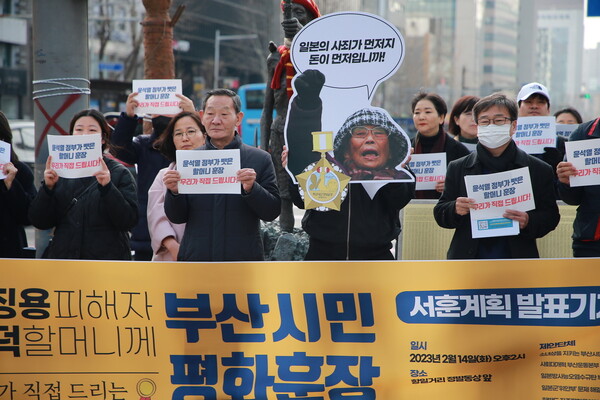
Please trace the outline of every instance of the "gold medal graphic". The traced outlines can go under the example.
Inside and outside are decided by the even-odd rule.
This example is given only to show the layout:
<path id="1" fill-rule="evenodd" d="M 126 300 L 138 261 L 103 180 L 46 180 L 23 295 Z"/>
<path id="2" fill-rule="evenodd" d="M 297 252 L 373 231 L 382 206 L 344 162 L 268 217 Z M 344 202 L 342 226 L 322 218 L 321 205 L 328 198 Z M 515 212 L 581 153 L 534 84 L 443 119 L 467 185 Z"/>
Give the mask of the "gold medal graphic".
<path id="1" fill-rule="evenodd" d="M 140 397 L 140 400 L 150 400 L 152 395 L 156 392 L 156 386 L 155 382 L 147 378 L 145 378 L 140 380 L 137 384 L 137 392 Z"/>
<path id="2" fill-rule="evenodd" d="M 333 150 L 333 132 L 312 132 L 313 138 L 313 151 L 321 152 L 321 158 L 318 162 L 308 165 L 304 172 L 296 176 L 298 180 L 300 188 L 300 192 L 305 204 L 305 209 L 315 209 L 318 211 L 340 210 L 341 204 L 347 193 L 347 186 L 350 180 L 350 177 L 342 173 L 339 167 L 333 165 L 326 159 L 326 152 Z"/>

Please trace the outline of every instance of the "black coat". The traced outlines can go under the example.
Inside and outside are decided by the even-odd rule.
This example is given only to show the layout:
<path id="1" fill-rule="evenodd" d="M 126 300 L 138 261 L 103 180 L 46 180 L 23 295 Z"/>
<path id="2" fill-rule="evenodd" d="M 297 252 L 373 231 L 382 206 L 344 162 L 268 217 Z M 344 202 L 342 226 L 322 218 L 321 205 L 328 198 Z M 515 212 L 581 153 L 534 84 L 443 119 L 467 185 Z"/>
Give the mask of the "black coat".
<path id="1" fill-rule="evenodd" d="M 165 213 L 172 223 L 187 223 L 178 254 L 179 261 L 259 261 L 264 259 L 264 252 L 260 229 L 260 220 L 271 221 L 279 216 L 281 204 L 275 176 L 274 167 L 269 153 L 242 143 L 240 138 L 237 134 L 233 141 L 225 149 L 240 149 L 241 168 L 252 168 L 257 172 L 256 181 L 250 193 L 230 194 L 174 194 L 167 189 L 165 199 Z M 208 139 L 207 143 L 198 150 L 216 150 Z"/>
<path id="2" fill-rule="evenodd" d="M 28 246 L 24 226 L 30 225 L 28 217 L 28 211 L 31 201 L 35 197 L 36 191 L 33 182 L 33 174 L 30 168 L 26 164 L 17 161 L 13 162 L 18 171 L 9 191 L 3 181 L 0 181 L 0 257 L 5 258 L 20 258 L 25 256 L 23 249 Z"/>
<path id="3" fill-rule="evenodd" d="M 325 244 L 315 251 L 311 249 L 311 256 L 321 260 L 343 259 L 372 259 L 373 254 L 379 254 L 390 249 L 392 241 L 398 238 L 401 231 L 399 216 L 400 210 L 406 206 L 414 196 L 415 182 L 400 183 L 396 182 L 390 182 L 381 187 L 372 199 L 361 184 L 350 184 L 348 196 L 341 204 L 340 210 L 320 211 L 312 209 L 306 210 L 302 222 L 302 227 L 312 240 L 316 240 Z M 298 192 L 298 185 L 294 185 L 290 180 L 292 198 L 296 206 L 303 209 L 304 203 Z"/>
<path id="4" fill-rule="evenodd" d="M 528 167 L 530 175 L 535 204 L 535 210 L 528 211 L 529 217 L 528 225 L 517 236 L 507 236 L 510 258 L 539 258 L 536 239 L 544 236 L 556 228 L 560 219 L 560 215 L 554 194 L 553 173 L 549 165 L 517 148 L 513 164 L 515 168 Z M 467 197 L 466 187 L 464 177 L 468 175 L 481 175 L 483 168 L 476 151 L 465 157 L 450 163 L 446 174 L 445 189 L 434 209 L 434 216 L 438 224 L 442 227 L 455 230 L 447 255 L 448 259 L 476 259 L 479 239 L 473 239 L 471 230 L 470 213 L 460 217 L 455 211 L 455 205 L 457 197 Z"/>
<path id="5" fill-rule="evenodd" d="M 600 185 L 573 187 L 559 182 L 558 187 L 559 197 L 566 203 L 572 205 L 578 205 L 576 216 L 573 225 L 573 248 L 590 249 L 596 249 L 600 254 Z M 589 132 L 594 122 L 590 121 L 579 126 L 570 136 L 569 141 L 574 141 L 600 138 L 600 121 L 592 132 Z"/>
<path id="6" fill-rule="evenodd" d="M 47 258 L 72 259 L 124 260 L 132 259 L 129 243 L 129 231 L 137 222 L 136 184 L 132 175 L 125 167 L 116 161 L 103 157 L 111 173 L 111 182 L 105 186 L 101 186 L 95 177 L 70 179 L 60 178 L 51 191 L 43 183 L 29 210 L 29 217 L 33 225 L 40 229 L 55 228 L 53 238 L 47 253 Z"/>
<path id="7" fill-rule="evenodd" d="M 150 235 L 148 230 L 147 215 L 148 191 L 154 180 L 159 170 L 168 166 L 170 162 L 152 145 L 158 136 L 157 132 L 147 135 L 134 136 L 138 122 L 138 117 L 129 117 L 124 111 L 120 116 L 110 141 L 115 145 L 115 154 L 118 159 L 129 164 L 137 164 L 137 175 L 136 182 L 137 186 L 138 220 L 131 233 L 131 247 L 137 251 L 152 252 L 150 241 Z"/>

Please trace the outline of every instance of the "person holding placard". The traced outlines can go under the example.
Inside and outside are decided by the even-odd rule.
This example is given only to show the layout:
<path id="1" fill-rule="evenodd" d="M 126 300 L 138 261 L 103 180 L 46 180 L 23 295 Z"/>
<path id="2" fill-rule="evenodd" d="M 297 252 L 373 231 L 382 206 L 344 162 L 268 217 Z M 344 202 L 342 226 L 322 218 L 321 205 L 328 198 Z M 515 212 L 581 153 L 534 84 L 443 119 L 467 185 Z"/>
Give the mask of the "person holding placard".
<path id="1" fill-rule="evenodd" d="M 447 255 L 449 259 L 492 259 L 515 258 L 538 258 L 539 254 L 535 240 L 544 236 L 556 227 L 560 219 L 558 208 L 553 193 L 553 172 L 547 164 L 517 148 L 512 138 L 515 132 L 518 109 L 515 102 L 500 94 L 494 94 L 481 99 L 476 103 L 473 109 L 474 118 L 478 126 L 478 143 L 475 152 L 449 164 L 446 176 L 446 184 L 442 195 L 434 208 L 434 216 L 438 224 L 442 227 L 455 230 Z M 503 218 L 519 222 L 519 235 L 474 238 L 470 216 L 470 211 L 479 208 L 474 199 L 467 197 L 466 176 L 489 174 L 513 170 L 520 168 L 528 168 L 535 205 L 534 209 L 527 211 L 514 210 L 509 206 L 505 208 Z"/>
<path id="2" fill-rule="evenodd" d="M 304 260 L 393 260 L 392 243 L 398 236 L 401 230 L 399 212 L 414 196 L 415 183 L 405 168 L 410 159 L 410 149 L 408 140 L 381 109 L 367 107 L 356 111 L 347 117 L 337 133 L 333 144 L 334 158 L 328 156 L 332 163 L 355 181 L 369 181 L 349 184 L 347 198 L 341 202 L 340 209 L 323 211 L 308 208 L 302 220 L 302 226 L 309 236 L 309 248 Z M 322 130 L 321 120 L 323 107 L 320 93 L 325 83 L 325 75 L 317 70 L 308 70 L 297 76 L 294 83 L 297 94 L 290 106 L 287 131 L 287 142 L 290 150 L 285 152 L 285 164 L 294 176 L 300 174 L 309 164 L 318 160 L 319 155 L 313 151 L 312 132 Z M 293 183 L 290 176 L 289 182 L 294 204 L 303 210 L 306 205 L 299 193 L 298 185 Z M 372 197 L 364 186 L 372 184 L 384 184 Z M 393 180 L 408 179 L 412 181 L 401 183 Z"/>
<path id="3" fill-rule="evenodd" d="M 574 257 L 600 257 L 600 185 L 596 185 L 573 187 L 570 186 L 570 176 L 577 176 L 577 170 L 572 163 L 567 161 L 558 163 L 556 171 L 559 180 L 558 187 L 559 196 L 566 203 L 572 205 L 578 205 L 576 216 L 573 225 L 572 245 Z M 569 142 L 573 142 L 583 140 L 600 139 L 600 118 L 582 124 L 570 135 Z"/>
<path id="4" fill-rule="evenodd" d="M 177 224 L 186 223 L 186 228 L 179 248 L 178 261 L 259 261 L 264 259 L 264 251 L 260 230 L 260 220 L 273 221 L 280 213 L 280 201 L 273 163 L 270 156 L 266 151 L 244 144 L 236 130 L 243 118 L 240 98 L 236 93 L 228 89 L 213 89 L 206 94 L 200 115 L 207 134 L 207 142 L 199 150 L 221 150 L 225 149 L 238 150 L 241 168 L 237 172 L 237 179 L 240 184 L 239 194 L 180 194 L 177 188 L 182 175 L 176 170 L 165 171 L 163 181 L 167 189 L 165 199 L 165 212 L 170 221 Z"/>
<path id="5" fill-rule="evenodd" d="M 454 160 L 469 154 L 470 152 L 463 144 L 455 140 L 444 131 L 444 122 L 447 112 L 447 106 L 444 100 L 438 95 L 434 93 L 419 93 L 413 99 L 411 103 L 411 110 L 413 114 L 413 121 L 418 133 L 412 140 L 412 145 L 414 149 L 414 154 L 446 153 L 446 165 Z M 435 190 L 416 190 L 416 198 L 421 199 L 438 199 L 444 188 L 444 181 L 440 180 L 436 184 Z"/>
<path id="6" fill-rule="evenodd" d="M 126 110 L 120 115 L 111 139 L 115 149 L 115 154 L 118 159 L 132 165 L 137 163 L 137 173 L 136 177 L 138 205 L 138 222 L 132 230 L 131 239 L 131 245 L 134 252 L 134 259 L 140 261 L 150 261 L 153 255 L 147 221 L 147 213 L 148 191 L 159 170 L 168 166 L 169 162 L 159 151 L 155 146 L 155 142 L 171 120 L 171 115 L 152 115 L 151 122 L 152 128 L 149 133 L 134 136 L 138 125 L 138 116 L 135 111 L 139 104 L 137 97 L 139 93 L 133 91 L 128 97 L 126 104 Z M 179 100 L 179 108 L 184 111 L 195 112 L 194 103 L 188 98 L 180 94 L 175 95 Z"/>
<path id="7" fill-rule="evenodd" d="M 474 151 L 478 141 L 477 136 L 477 126 L 474 121 L 472 111 L 473 107 L 480 98 L 476 96 L 463 96 L 456 101 L 450 113 L 448 129 L 449 133 L 454 136 L 455 140 L 461 142 L 470 151 Z"/>
<path id="8" fill-rule="evenodd" d="M 27 256 L 25 249 L 28 245 L 24 227 L 30 224 L 27 214 L 31 201 L 35 197 L 36 191 L 33 181 L 34 177 L 30 168 L 24 163 L 20 161 L 12 146 L 12 131 L 4 113 L 0 112 L 0 141 L 5 142 L 0 144 L 0 227 L 0 258 L 22 258 Z"/>
<path id="9" fill-rule="evenodd" d="M 56 170 L 52 169 L 52 157 L 49 155 L 44 173 L 44 180 L 29 210 L 29 217 L 33 225 L 39 229 L 54 229 L 53 237 L 44 254 L 44 258 L 67 259 L 130 260 L 129 231 L 137 222 L 136 182 L 128 169 L 118 162 L 105 156 L 99 159 L 100 167 L 92 176 L 73 178 L 60 178 Z M 101 134 L 102 151 L 110 151 L 110 136 L 111 130 L 103 115 L 96 110 L 90 109 L 77 113 L 70 122 L 69 132 L 73 135 L 84 135 Z"/>
<path id="10" fill-rule="evenodd" d="M 533 82 L 522 86 L 517 96 L 519 111 L 518 117 L 545 117 L 550 116 L 550 99 L 548 90 L 545 86 L 537 82 Z M 555 172 L 558 164 L 564 159 L 565 153 L 565 139 L 561 136 L 557 136 L 555 147 L 544 147 L 544 153 L 534 155 L 549 164 Z M 556 198 L 558 198 L 558 193 L 556 188 L 555 192 Z M 557 182 L 557 178 L 555 174 L 555 188 Z"/>
<path id="11" fill-rule="evenodd" d="M 156 141 L 156 145 L 160 151 L 171 163 L 168 167 L 160 170 L 154 180 L 148 192 L 148 208 L 147 212 L 148 228 L 150 234 L 153 253 L 152 261 L 176 261 L 181 241 L 186 224 L 174 224 L 167 218 L 164 208 L 164 203 L 166 188 L 163 179 L 166 172 L 175 169 L 176 150 L 193 150 L 205 144 L 205 135 L 201 120 L 197 113 L 185 111 L 174 116 L 168 126 Z"/>

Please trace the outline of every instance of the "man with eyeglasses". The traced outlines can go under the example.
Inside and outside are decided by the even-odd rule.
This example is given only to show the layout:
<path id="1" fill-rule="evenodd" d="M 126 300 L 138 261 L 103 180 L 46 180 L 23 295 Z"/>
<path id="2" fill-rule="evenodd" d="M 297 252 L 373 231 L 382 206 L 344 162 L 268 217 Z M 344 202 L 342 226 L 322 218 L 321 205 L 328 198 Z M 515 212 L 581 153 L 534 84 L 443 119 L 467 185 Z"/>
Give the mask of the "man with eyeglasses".
<path id="1" fill-rule="evenodd" d="M 178 253 L 178 261 L 264 261 L 264 251 L 260 228 L 260 221 L 273 221 L 280 214 L 280 199 L 276 181 L 274 168 L 270 155 L 265 151 L 243 143 L 236 130 L 245 114 L 241 111 L 241 101 L 236 93 L 228 89 L 214 89 L 206 93 L 200 115 L 207 134 L 205 145 L 200 147 L 198 151 L 208 150 L 239 149 L 241 169 L 237 171 L 237 178 L 241 186 L 239 194 L 179 194 L 178 185 L 181 175 L 175 169 L 165 172 L 163 181 L 167 189 L 164 202 L 165 213 L 170 221 L 177 224 L 187 223 Z"/>
<path id="2" fill-rule="evenodd" d="M 478 126 L 478 143 L 475 151 L 469 155 L 450 163 L 447 170 L 445 190 L 434 208 L 434 216 L 438 224 L 443 228 L 456 229 L 447 254 L 448 259 L 494 259 L 517 258 L 540 258 L 535 240 L 544 236 L 557 227 L 560 217 L 553 190 L 553 171 L 549 165 L 517 148 L 512 138 L 516 130 L 518 112 L 517 103 L 501 94 L 493 94 L 478 101 L 473 108 L 474 119 Z M 476 208 L 475 199 L 468 198 L 464 176 L 490 174 L 522 168 L 528 167 L 531 180 L 535 209 L 527 212 L 506 209 L 502 217 L 519 222 L 520 233 L 515 236 L 480 238 L 474 239 L 471 231 L 470 210 Z"/>

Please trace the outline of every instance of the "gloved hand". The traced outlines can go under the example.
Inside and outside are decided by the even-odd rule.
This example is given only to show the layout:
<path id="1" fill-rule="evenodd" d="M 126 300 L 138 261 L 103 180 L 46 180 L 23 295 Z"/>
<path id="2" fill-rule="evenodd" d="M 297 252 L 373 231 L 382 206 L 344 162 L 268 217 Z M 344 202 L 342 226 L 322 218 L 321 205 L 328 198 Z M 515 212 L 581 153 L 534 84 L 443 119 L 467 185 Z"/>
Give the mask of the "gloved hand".
<path id="1" fill-rule="evenodd" d="M 284 19 L 282 23 L 281 24 L 283 28 L 284 32 L 284 37 L 288 39 L 293 39 L 298 32 L 302 29 L 303 25 L 299 22 L 297 18 L 293 18 L 289 19 Z"/>
<path id="2" fill-rule="evenodd" d="M 295 78 L 294 82 L 294 86 L 297 96 L 295 100 L 298 107 L 305 110 L 314 109 L 321 105 L 320 92 L 325 82 L 325 76 L 319 70 L 306 70 Z"/>

